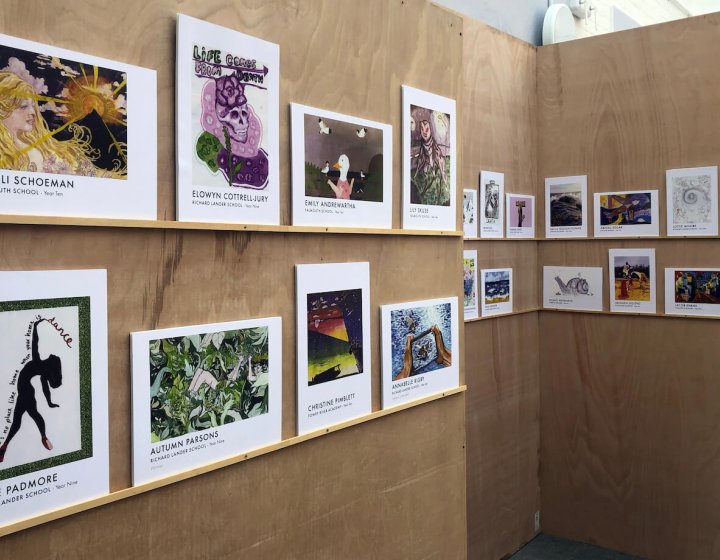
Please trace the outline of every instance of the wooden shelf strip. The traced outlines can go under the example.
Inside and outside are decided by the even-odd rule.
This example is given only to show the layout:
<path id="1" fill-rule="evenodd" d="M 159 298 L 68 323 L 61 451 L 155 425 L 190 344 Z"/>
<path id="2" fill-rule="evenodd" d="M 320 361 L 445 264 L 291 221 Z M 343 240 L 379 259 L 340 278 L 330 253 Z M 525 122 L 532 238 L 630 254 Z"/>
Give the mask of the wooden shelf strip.
<path id="1" fill-rule="evenodd" d="M 355 228 L 280 225 L 236 224 L 205 222 L 185 222 L 166 220 L 152 220 L 81 218 L 42 216 L 0 215 L 0 224 L 34 225 L 93 227 L 187 230 L 232 231 L 290 233 L 318 233 L 384 235 L 462 237 L 463 231 L 391 229 Z"/>
<path id="2" fill-rule="evenodd" d="M 485 320 L 489 320 L 506 317 L 525 314 L 532 313 L 542 310 L 541 308 L 531 308 L 527 309 L 505 313 L 488 316 L 482 316 L 475 318 L 464 319 L 464 323 L 470 323 Z"/>
<path id="3" fill-rule="evenodd" d="M 279 450 L 289 447 L 350 427 L 374 420 L 382 417 L 466 391 L 467 387 L 464 385 L 393 407 L 376 411 L 369 414 L 302 435 L 296 436 L 271 445 L 260 448 L 216 462 L 176 474 L 144 484 L 130 487 L 93 499 L 6 525 L 0 528 L 1 537 L 45 523 L 141 494 L 185 480 Z"/>
<path id="4" fill-rule="evenodd" d="M 570 313 L 582 314 L 603 315 L 617 317 L 629 316 L 640 317 L 653 317 L 669 319 L 694 319 L 719 320 L 720 317 L 704 315 L 671 314 L 659 313 L 620 312 L 613 312 L 604 310 L 600 311 L 563 309 L 543 308 L 539 311 L 549 312 Z"/>

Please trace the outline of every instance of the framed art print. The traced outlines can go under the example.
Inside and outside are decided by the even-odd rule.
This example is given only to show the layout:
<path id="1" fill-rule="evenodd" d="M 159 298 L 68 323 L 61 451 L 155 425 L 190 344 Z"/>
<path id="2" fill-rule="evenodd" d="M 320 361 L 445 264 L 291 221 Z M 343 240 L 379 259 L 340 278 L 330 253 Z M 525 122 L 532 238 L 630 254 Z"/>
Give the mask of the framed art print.
<path id="1" fill-rule="evenodd" d="M 432 230 L 456 230 L 456 169 L 457 165 L 456 146 L 456 104 L 455 100 L 403 85 L 402 89 L 403 133 L 403 197 L 402 228 L 407 229 Z"/>
<path id="2" fill-rule="evenodd" d="M 481 205 L 479 230 L 481 238 L 503 238 L 504 232 L 504 212 L 503 208 L 505 203 L 504 184 L 504 173 L 488 171 L 481 171 L 480 178 L 480 189 L 479 187 Z"/>
<path id="3" fill-rule="evenodd" d="M 0 135 L 0 214 L 13 214 L 157 220 L 156 71 L 4 35 L 0 36 Z"/>
<path id="4" fill-rule="evenodd" d="M 718 166 L 666 170 L 667 221 L 667 236 L 718 236 Z"/>
<path id="5" fill-rule="evenodd" d="M 595 193 L 594 197 L 595 209 L 595 237 L 615 237 L 630 236 L 634 237 L 649 236 L 659 236 L 658 190 L 652 190 L 648 191 L 631 191 L 600 193 Z"/>
<path id="6" fill-rule="evenodd" d="M 177 170 L 177 220 L 186 221 L 264 224 L 279 224 L 279 46 L 275 44 L 220 26 L 178 13 L 177 27 L 176 82 Z"/>
<path id="7" fill-rule="evenodd" d="M 281 318 L 268 318 L 143 331 L 131 333 L 132 370 L 133 484 L 137 485 L 184 471 L 280 441 L 282 416 L 282 369 Z"/>
<path id="8" fill-rule="evenodd" d="M 392 126 L 297 104 L 291 104 L 292 142 L 292 225 L 380 228 L 392 229 Z"/>
<path id="9" fill-rule="evenodd" d="M 587 176 L 569 176 L 569 177 L 545 178 L 545 225 L 547 238 L 571 238 L 576 237 L 583 238 L 588 236 L 587 190 Z"/>
<path id="10" fill-rule="evenodd" d="M 102 496 L 109 492 L 108 439 L 106 270 L 68 270 L 62 271 L 0 272 L 0 356 L 0 401 L 2 405 L 0 420 L 0 526 Z"/>

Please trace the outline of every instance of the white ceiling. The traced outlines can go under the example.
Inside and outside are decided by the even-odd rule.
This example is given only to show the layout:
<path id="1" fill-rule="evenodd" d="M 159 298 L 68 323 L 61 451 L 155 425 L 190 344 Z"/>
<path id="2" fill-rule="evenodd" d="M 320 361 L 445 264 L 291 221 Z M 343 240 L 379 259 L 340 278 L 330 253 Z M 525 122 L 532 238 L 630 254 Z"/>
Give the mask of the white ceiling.
<path id="1" fill-rule="evenodd" d="M 677 4 L 681 5 L 689 11 L 693 15 L 699 15 L 713 12 L 720 11 L 720 0 L 675 0 Z"/>

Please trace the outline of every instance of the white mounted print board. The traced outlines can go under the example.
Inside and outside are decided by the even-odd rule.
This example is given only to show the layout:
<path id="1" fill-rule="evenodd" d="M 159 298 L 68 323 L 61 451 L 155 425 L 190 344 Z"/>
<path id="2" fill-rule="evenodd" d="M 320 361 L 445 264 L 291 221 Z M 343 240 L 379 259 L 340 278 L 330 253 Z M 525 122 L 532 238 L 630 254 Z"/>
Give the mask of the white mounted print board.
<path id="1" fill-rule="evenodd" d="M 483 317 L 513 312 L 512 287 L 512 268 L 504 268 L 502 269 L 484 269 L 480 271 L 481 281 L 481 294 L 482 300 L 481 309 L 481 313 Z"/>
<path id="2" fill-rule="evenodd" d="M 665 313 L 675 315 L 716 317 L 720 316 L 720 268 L 675 267 L 665 269 Z"/>
<path id="3" fill-rule="evenodd" d="M 157 220 L 156 122 L 156 71 L 4 35 L 0 35 L 0 104 L 10 112 L 0 120 L 0 134 L 4 139 L 0 145 L 0 214 L 12 214 Z"/>
<path id="4" fill-rule="evenodd" d="M 456 170 L 457 162 L 456 149 L 456 104 L 455 100 L 403 85 L 402 90 L 403 142 L 403 195 L 402 228 L 407 229 L 456 231 Z"/>
<path id="5" fill-rule="evenodd" d="M 392 228 L 392 127 L 389 125 L 293 103 L 291 107 L 292 142 L 292 225 L 373 228 Z"/>
<path id="6" fill-rule="evenodd" d="M 481 171 L 480 178 L 480 203 L 482 206 L 480 210 L 480 221 L 479 230 L 481 238 L 502 238 L 504 234 L 504 224 L 503 226 L 505 197 L 504 190 L 504 173 L 488 171 Z"/>
<path id="7" fill-rule="evenodd" d="M 477 189 L 463 189 L 463 233 L 465 238 L 478 238 L 478 223 L 477 200 Z"/>
<path id="8" fill-rule="evenodd" d="M 143 331 L 131 333 L 132 375 L 132 438 L 133 484 L 138 485 L 281 441 L 282 403 L 282 368 L 281 317 L 268 318 Z"/>
<path id="9" fill-rule="evenodd" d="M 594 193 L 595 223 L 595 237 L 620 237 L 627 236 L 638 237 L 659 235 L 658 190 L 653 190 L 641 191 L 630 191 L 599 193 Z"/>
<path id="10" fill-rule="evenodd" d="M 667 224 L 667 236 L 718 236 L 718 166 L 694 168 L 674 169 L 666 170 Z"/>
<path id="11" fill-rule="evenodd" d="M 506 237 L 509 239 L 522 238 L 535 238 L 535 197 L 531 195 L 517 194 L 506 193 L 506 215 L 507 233 Z"/>
<path id="12" fill-rule="evenodd" d="M 371 368 L 369 262 L 296 265 L 297 323 L 297 397 L 298 431 L 300 435 L 367 414 L 371 413 Z"/>
<path id="13" fill-rule="evenodd" d="M 545 178 L 545 237 L 550 238 L 583 238 L 588 236 L 587 185 L 587 176 L 574 176 L 550 178 Z"/>
<path id="14" fill-rule="evenodd" d="M 106 270 L 0 272 L 0 356 L 0 400 L 2 404 L 0 426 L 0 526 L 105 495 L 109 492 Z"/>
<path id="15" fill-rule="evenodd" d="M 463 281 L 464 303 L 464 320 L 477 318 L 479 312 L 478 307 L 478 287 L 477 254 L 477 250 L 465 250 L 463 253 Z"/>
<path id="16" fill-rule="evenodd" d="M 279 224 L 279 46 L 275 44 L 223 27 L 178 13 L 176 66 L 177 216 L 180 221 L 268 224 Z"/>
<path id="17" fill-rule="evenodd" d="M 451 297 L 381 306 L 382 334 L 382 407 L 387 408 L 456 387 L 459 381 L 458 297 Z"/>
<path id="18" fill-rule="evenodd" d="M 561 309 L 595 311 L 603 311 L 603 267 L 543 266 L 543 307 L 549 309 Z"/>
<path id="19" fill-rule="evenodd" d="M 657 278 L 655 268 L 655 249 L 609 249 L 609 272 L 610 308 L 611 312 L 656 313 L 656 294 Z"/>

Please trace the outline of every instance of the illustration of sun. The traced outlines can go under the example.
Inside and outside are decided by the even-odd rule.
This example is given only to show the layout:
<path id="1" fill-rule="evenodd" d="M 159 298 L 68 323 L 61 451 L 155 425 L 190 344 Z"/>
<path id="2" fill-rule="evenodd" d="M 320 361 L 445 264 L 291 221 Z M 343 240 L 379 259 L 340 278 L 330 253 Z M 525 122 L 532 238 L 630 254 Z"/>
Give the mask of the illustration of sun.
<path id="1" fill-rule="evenodd" d="M 106 123 L 126 125 L 123 114 L 118 110 L 116 102 L 118 92 L 122 85 L 114 89 L 111 85 L 97 75 L 97 67 L 94 67 L 93 76 L 87 76 L 82 66 L 83 76 L 78 79 L 71 79 L 67 86 L 67 96 L 63 102 L 69 109 L 64 116 L 65 120 L 74 121 L 80 120 L 95 111 L 102 120 Z"/>

